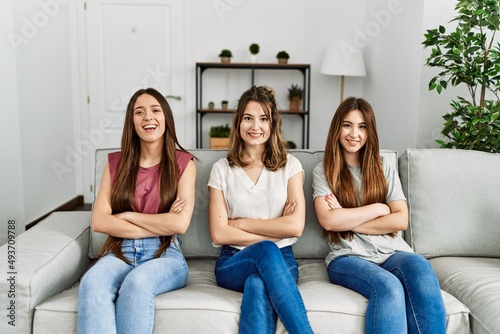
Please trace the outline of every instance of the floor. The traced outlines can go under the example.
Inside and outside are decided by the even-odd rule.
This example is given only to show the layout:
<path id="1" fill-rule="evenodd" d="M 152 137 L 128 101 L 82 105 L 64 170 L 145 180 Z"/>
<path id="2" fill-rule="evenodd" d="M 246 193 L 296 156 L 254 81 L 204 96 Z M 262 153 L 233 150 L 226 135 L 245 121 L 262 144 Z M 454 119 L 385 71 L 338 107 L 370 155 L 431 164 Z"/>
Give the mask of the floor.
<path id="1" fill-rule="evenodd" d="M 71 209 L 68 211 L 91 211 L 92 209 L 92 204 L 80 204 L 76 206 L 75 206 Z"/>

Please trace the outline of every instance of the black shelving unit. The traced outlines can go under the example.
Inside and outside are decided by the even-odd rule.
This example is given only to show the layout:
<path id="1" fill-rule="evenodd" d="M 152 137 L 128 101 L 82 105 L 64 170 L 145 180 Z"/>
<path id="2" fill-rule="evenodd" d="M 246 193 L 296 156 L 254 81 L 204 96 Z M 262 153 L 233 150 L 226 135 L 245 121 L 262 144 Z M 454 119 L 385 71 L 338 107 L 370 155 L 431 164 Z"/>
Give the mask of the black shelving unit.
<path id="1" fill-rule="evenodd" d="M 203 117 L 208 114 L 231 114 L 236 111 L 233 109 L 213 109 L 203 108 L 202 94 L 203 86 L 203 74 L 206 69 L 236 69 L 238 70 L 245 69 L 249 70 L 251 77 L 251 85 L 255 84 L 255 72 L 261 70 L 297 70 L 301 72 L 303 76 L 304 97 L 302 101 L 302 107 L 300 111 L 280 110 L 284 115 L 297 115 L 301 117 L 302 121 L 302 148 L 309 149 L 309 130 L 310 84 L 310 64 L 300 64 L 244 63 L 226 63 L 204 62 L 196 62 L 196 148 L 202 148 L 202 137 L 203 121 Z"/>

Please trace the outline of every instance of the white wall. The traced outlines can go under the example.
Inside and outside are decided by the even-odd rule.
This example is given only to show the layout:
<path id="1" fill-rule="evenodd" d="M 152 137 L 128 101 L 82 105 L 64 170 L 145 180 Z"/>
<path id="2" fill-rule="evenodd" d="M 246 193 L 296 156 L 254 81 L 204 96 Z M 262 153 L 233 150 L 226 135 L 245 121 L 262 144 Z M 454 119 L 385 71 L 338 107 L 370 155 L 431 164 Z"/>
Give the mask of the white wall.
<path id="1" fill-rule="evenodd" d="M 0 39 L 0 73 L 2 73 L 0 83 L 0 101 L 2 101 L 2 109 L 1 114 L 3 119 L 0 123 L 0 132 L 2 135 L 0 142 L 0 235 L 0 245 L 3 245 L 7 240 L 7 228 L 9 220 L 15 221 L 16 233 L 21 233 L 24 229 L 25 214 L 24 210 L 23 177 L 22 169 L 23 165 L 22 157 L 21 134 L 17 88 L 16 57 L 6 38 Z M 12 7 L 10 1 L 0 1 L 0 36 L 7 36 L 7 32 L 12 31 L 13 24 L 12 15 Z"/>
<path id="2" fill-rule="evenodd" d="M 2 86 L 6 86 L 11 93 L 8 97 L 12 117 L 7 118 L 10 122 L 2 122 L 2 126 L 12 126 L 9 131 L 14 132 L 12 138 L 3 138 L 2 145 L 7 142 L 9 146 L 2 149 L 2 160 L 8 160 L 12 165 L 8 174 L 2 173 L 2 183 L 10 184 L 14 181 L 15 185 L 0 189 L 2 196 L 9 197 L 13 194 L 23 199 L 19 203 L 23 209 L 11 213 L 10 219 L 16 219 L 19 225 L 23 226 L 77 196 L 77 184 L 75 170 L 70 168 L 59 178 L 53 163 L 65 164 L 68 149 L 75 147 L 75 111 L 73 106 L 72 79 L 72 65 L 70 38 L 70 20 L 68 0 L 30 2 L 22 1 L 2 1 L 2 6 L 6 7 L 6 12 L 1 11 L 11 22 L 2 32 L 2 55 L 9 56 L 6 62 L 8 78 L 4 76 L 2 71 Z M 1 224 L 6 223 L 3 218 Z M 3 131 L 2 136 L 7 132 Z"/>
<path id="3" fill-rule="evenodd" d="M 422 40 L 421 30 L 423 7 L 423 1 L 372 0 L 368 1 L 369 7 L 366 14 L 366 20 L 362 29 L 368 42 L 365 51 L 365 58 L 368 75 L 363 81 L 363 95 L 373 106 L 377 119 L 377 124 L 381 148 L 396 149 L 400 154 L 410 147 L 415 147 L 419 101 L 420 80 Z"/>
<path id="4" fill-rule="evenodd" d="M 444 123 L 442 116 L 451 111 L 450 103 L 457 95 L 468 97 L 469 93 L 465 87 L 451 87 L 451 85 L 439 95 L 435 90 L 431 91 L 428 90 L 428 84 L 432 77 L 439 73 L 439 69 L 426 66 L 421 67 L 420 85 L 419 108 L 417 123 L 417 143 L 415 147 L 422 148 L 427 148 L 438 147 L 435 139 L 442 139 L 441 131 Z M 456 24 L 450 21 L 456 16 L 454 9 L 457 1 L 451 0 L 442 0 L 438 1 L 424 0 L 424 15 L 422 23 L 422 36 L 429 29 L 434 29 L 442 25 L 446 27 L 448 32 L 455 28 Z M 425 48 L 421 55 L 421 64 L 425 64 L 427 58 L 431 52 L 431 48 Z"/>

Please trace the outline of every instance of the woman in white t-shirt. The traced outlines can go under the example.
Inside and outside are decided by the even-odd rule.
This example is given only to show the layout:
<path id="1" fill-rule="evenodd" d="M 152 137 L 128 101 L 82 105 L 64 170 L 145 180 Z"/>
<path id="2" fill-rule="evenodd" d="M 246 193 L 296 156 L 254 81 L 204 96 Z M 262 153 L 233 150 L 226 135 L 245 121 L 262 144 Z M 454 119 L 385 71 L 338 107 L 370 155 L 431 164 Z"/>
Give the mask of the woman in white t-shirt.
<path id="1" fill-rule="evenodd" d="M 318 164 L 313 171 L 314 205 L 320 223 L 328 233 L 330 249 L 326 262 L 331 283 L 341 285 L 359 293 L 368 299 L 365 321 L 365 333 L 376 333 L 380 334 L 421 333 L 443 334 L 446 330 L 445 310 L 437 278 L 429 262 L 422 256 L 415 253 L 396 232 L 406 229 L 408 222 L 408 209 L 396 169 L 379 156 L 379 145 L 374 112 L 370 104 L 365 99 L 350 97 L 341 103 L 332 120 L 326 143 L 324 161 Z"/>
<path id="2" fill-rule="evenodd" d="M 292 251 L 292 246 L 303 231 L 305 223 L 305 202 L 303 190 L 303 170 L 299 160 L 287 153 L 286 144 L 281 133 L 281 116 L 278 112 L 273 92 L 270 88 L 253 86 L 240 97 L 233 121 L 228 156 L 219 160 L 213 165 L 208 185 L 210 194 L 210 231 L 214 246 L 222 246 L 215 268 L 215 274 L 218 285 L 231 290 L 243 292 L 240 321 L 240 333 L 275 333 L 278 316 L 288 333 L 312 333 L 303 302 L 296 283 L 298 279 L 298 266 Z"/>

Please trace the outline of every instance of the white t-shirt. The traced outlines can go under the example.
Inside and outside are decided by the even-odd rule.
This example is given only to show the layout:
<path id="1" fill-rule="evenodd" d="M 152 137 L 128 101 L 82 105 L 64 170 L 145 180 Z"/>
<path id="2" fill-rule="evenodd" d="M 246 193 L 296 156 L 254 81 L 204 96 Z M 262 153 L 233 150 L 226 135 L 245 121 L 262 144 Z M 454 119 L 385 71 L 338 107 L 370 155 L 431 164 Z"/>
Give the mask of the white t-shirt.
<path id="1" fill-rule="evenodd" d="M 409 245 L 404 241 L 400 235 L 393 237 L 386 235 L 374 235 L 354 233 L 354 238 L 350 241 L 341 238 L 340 243 L 336 245 L 329 240 L 330 251 L 325 260 L 327 265 L 334 259 L 341 256 L 357 256 L 363 259 L 379 264 L 384 262 L 397 251 L 413 252 Z M 401 185 L 396 169 L 384 159 L 382 161 L 384 174 L 387 181 L 388 191 L 386 203 L 398 200 L 406 200 Z M 319 163 L 313 170 L 313 198 L 325 196 L 332 193 L 326 180 L 323 163 Z M 349 167 L 359 194 L 361 189 L 362 176 L 360 167 Z"/>
<path id="2" fill-rule="evenodd" d="M 258 181 L 254 184 L 252 181 L 241 167 L 230 168 L 227 158 L 222 158 L 212 165 L 208 186 L 222 191 L 227 205 L 229 219 L 243 218 L 256 219 L 273 219 L 281 216 L 287 197 L 287 192 L 288 180 L 295 174 L 303 171 L 302 165 L 298 159 L 288 153 L 285 167 L 273 172 L 264 167 Z M 276 243 L 280 248 L 294 244 L 298 238 L 293 237 L 279 240 Z M 242 249 L 245 247 L 232 245 L 232 247 Z"/>

